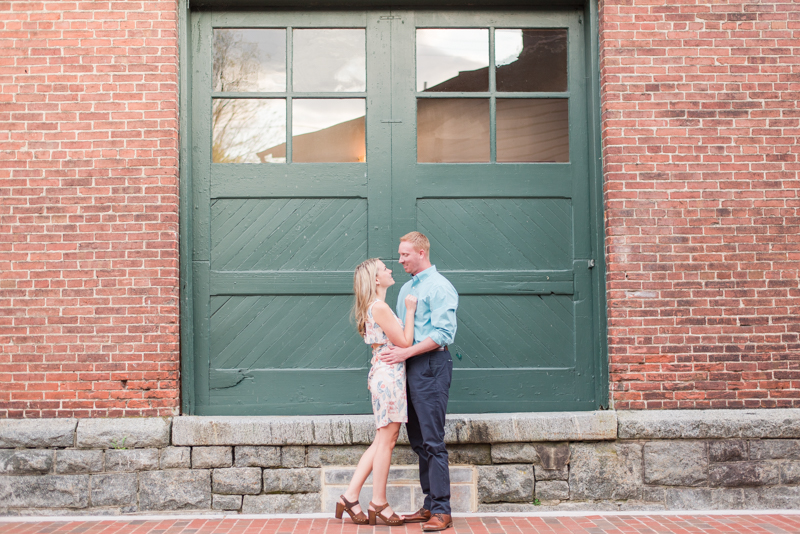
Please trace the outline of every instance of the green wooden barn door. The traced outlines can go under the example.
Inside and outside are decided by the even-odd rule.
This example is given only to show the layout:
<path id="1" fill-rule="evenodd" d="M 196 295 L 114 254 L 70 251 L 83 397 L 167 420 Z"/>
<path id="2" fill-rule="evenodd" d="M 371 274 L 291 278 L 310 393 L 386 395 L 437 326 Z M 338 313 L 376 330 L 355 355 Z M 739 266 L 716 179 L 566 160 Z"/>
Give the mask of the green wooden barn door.
<path id="1" fill-rule="evenodd" d="M 349 320 L 353 267 L 370 256 L 391 256 L 390 210 L 390 124 L 382 122 L 381 110 L 388 109 L 389 32 L 380 30 L 381 18 L 363 13 L 306 13 L 204 13 L 196 16 L 193 86 L 195 225 L 194 232 L 196 412 L 202 414 L 287 414 L 366 413 L 371 409 L 364 381 L 370 353 Z"/>
<path id="2" fill-rule="evenodd" d="M 395 238 L 415 228 L 427 234 L 432 243 L 431 259 L 459 290 L 458 331 L 453 348 L 454 371 L 449 410 L 460 413 L 582 409 L 597 408 L 594 397 L 594 351 L 590 271 L 592 226 L 589 216 L 589 183 L 582 29 L 577 12 L 482 13 L 478 12 L 405 12 L 397 12 L 392 36 L 394 117 L 403 120 L 393 126 L 392 148 L 393 218 Z"/>
<path id="3" fill-rule="evenodd" d="M 431 237 L 433 262 L 452 280 L 461 295 L 450 411 L 465 412 L 594 409 L 592 297 L 588 263 L 591 257 L 583 52 L 578 15 L 565 13 L 313 12 L 197 13 L 192 18 L 193 230 L 194 414 L 338 414 L 371 412 L 366 383 L 369 351 L 349 321 L 353 267 L 365 258 L 378 256 L 394 266 L 398 289 L 408 278 L 396 262 L 398 237 L 415 228 Z"/>

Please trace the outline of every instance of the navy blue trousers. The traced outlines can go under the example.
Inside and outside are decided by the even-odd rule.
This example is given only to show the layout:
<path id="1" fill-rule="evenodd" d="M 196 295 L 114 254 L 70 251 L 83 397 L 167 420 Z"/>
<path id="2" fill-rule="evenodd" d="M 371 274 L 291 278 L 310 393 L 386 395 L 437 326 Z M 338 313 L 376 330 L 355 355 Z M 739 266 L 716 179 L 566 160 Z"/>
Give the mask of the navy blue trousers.
<path id="1" fill-rule="evenodd" d="M 449 350 L 424 353 L 406 360 L 408 400 L 408 415 L 407 432 L 411 446 L 419 458 L 419 472 L 421 488 L 425 496 L 424 507 L 434 513 L 451 514 L 450 501 L 450 482 L 447 452 L 444 441 L 445 417 L 452 375 L 453 363 Z"/>

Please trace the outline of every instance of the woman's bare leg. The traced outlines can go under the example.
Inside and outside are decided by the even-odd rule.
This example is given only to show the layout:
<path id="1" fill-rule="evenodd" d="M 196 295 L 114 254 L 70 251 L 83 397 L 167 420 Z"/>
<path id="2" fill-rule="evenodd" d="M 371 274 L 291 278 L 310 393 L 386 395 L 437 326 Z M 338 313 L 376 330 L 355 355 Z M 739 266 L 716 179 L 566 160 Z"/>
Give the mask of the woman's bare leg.
<path id="1" fill-rule="evenodd" d="M 372 502 L 380 506 L 387 502 L 386 489 L 393 448 L 394 448 L 399 434 L 400 427 L 400 423 L 389 423 L 388 425 L 377 430 L 376 436 L 373 446 L 377 446 L 374 454 L 373 467 L 373 493 Z M 382 513 L 387 516 L 392 516 L 393 510 L 388 506 Z"/>
<path id="2" fill-rule="evenodd" d="M 375 455 L 377 448 L 377 438 L 362 455 L 357 465 L 356 469 L 347 489 L 343 495 L 349 502 L 357 502 L 361 490 L 366 480 L 372 471 Z M 353 512 L 357 514 L 362 509 L 357 505 L 352 508 Z"/>

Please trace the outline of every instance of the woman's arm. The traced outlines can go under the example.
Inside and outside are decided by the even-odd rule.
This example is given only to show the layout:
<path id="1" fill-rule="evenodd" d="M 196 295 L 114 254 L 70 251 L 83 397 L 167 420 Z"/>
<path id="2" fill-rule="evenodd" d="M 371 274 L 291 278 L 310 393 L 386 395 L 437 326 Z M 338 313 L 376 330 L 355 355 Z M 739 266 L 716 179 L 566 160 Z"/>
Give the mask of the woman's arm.
<path id="1" fill-rule="evenodd" d="M 402 329 L 387 303 L 381 301 L 377 302 L 373 305 L 372 313 L 376 323 L 380 326 L 389 339 L 395 346 L 402 347 L 409 347 L 413 345 L 414 337 L 414 314 L 416 306 L 416 298 L 412 296 L 408 296 L 405 302 L 407 308 L 405 325 Z"/>

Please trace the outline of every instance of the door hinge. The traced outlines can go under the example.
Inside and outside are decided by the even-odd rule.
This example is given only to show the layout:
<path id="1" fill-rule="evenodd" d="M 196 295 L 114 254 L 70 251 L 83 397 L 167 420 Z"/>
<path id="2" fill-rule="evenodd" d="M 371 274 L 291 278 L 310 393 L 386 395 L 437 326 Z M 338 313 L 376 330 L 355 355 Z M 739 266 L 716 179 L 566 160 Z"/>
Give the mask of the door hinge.
<path id="1" fill-rule="evenodd" d="M 588 262 L 588 268 L 590 269 L 594 267 L 595 265 L 595 260 L 591 259 L 589 259 Z"/>

